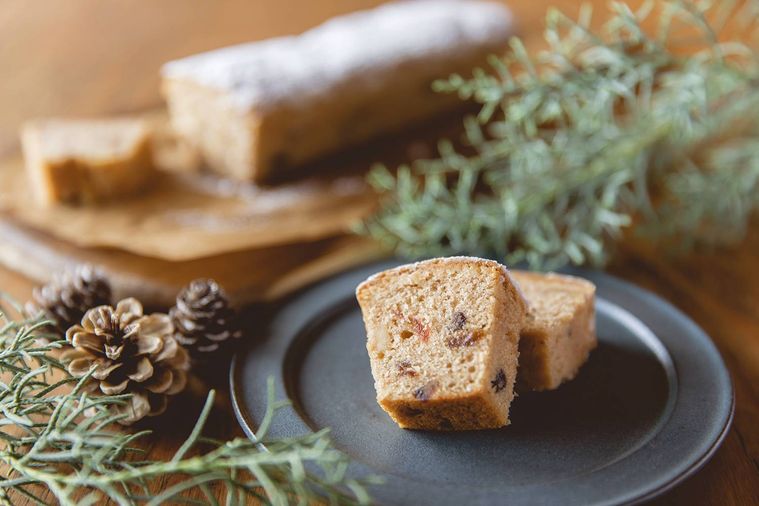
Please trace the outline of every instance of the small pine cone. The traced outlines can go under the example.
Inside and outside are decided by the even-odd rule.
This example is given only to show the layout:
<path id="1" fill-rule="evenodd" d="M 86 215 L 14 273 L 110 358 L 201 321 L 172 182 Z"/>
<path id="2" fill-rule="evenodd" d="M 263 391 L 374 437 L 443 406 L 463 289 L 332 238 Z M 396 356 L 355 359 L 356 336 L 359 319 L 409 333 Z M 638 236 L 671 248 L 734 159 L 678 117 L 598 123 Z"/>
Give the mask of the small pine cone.
<path id="1" fill-rule="evenodd" d="M 165 410 L 169 396 L 176 394 L 183 390 L 187 382 L 186 372 L 189 368 L 189 354 L 173 337 L 174 330 L 169 315 L 161 313 L 143 315 L 143 307 L 136 299 L 130 298 L 119 302 L 115 308 L 105 305 L 89 309 L 79 325 L 72 326 L 66 333 L 66 339 L 73 348 L 63 352 L 62 359 L 67 365 L 68 372 L 75 377 L 82 377 L 95 368 L 86 389 L 94 393 L 99 391 L 107 395 L 132 393 L 131 402 L 121 407 L 111 407 L 116 413 L 126 415 L 118 422 L 128 426 L 144 417 L 158 415 Z"/>
<path id="2" fill-rule="evenodd" d="M 94 307 L 111 303 L 111 285 L 101 271 L 89 264 L 84 264 L 68 270 L 54 277 L 50 283 L 34 289 L 32 299 L 26 306 L 26 312 L 32 316 L 36 316 L 42 313 L 53 322 L 52 331 L 63 337 L 68 328 L 80 323 L 86 311 Z"/>
<path id="3" fill-rule="evenodd" d="M 209 279 L 196 279 L 183 289 L 177 297 L 176 304 L 170 311 L 170 315 L 175 328 L 175 338 L 188 349 L 194 360 L 203 361 L 230 343 L 229 338 L 238 338 L 241 334 L 239 329 L 236 312 L 231 308 L 226 294 L 216 281 Z"/>

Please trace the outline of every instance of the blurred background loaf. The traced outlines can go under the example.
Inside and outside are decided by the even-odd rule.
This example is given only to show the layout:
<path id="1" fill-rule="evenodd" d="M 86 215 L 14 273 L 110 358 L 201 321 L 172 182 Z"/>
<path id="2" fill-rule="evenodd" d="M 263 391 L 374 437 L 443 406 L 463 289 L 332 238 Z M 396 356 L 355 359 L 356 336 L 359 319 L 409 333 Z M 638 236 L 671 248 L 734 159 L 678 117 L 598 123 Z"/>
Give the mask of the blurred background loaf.
<path id="1" fill-rule="evenodd" d="M 302 34 L 229 47 L 169 62 L 162 68 L 163 88 L 174 128 L 198 147 L 209 167 L 228 176 L 261 182 L 276 177 L 275 171 L 292 167 L 385 133 L 395 131 L 456 106 L 456 96 L 435 94 L 431 88 L 431 81 L 484 64 L 487 56 L 503 50 L 511 33 L 511 13 L 503 6 L 489 1 L 421 0 L 410 2 L 394 2 L 372 9 L 334 18 Z"/>

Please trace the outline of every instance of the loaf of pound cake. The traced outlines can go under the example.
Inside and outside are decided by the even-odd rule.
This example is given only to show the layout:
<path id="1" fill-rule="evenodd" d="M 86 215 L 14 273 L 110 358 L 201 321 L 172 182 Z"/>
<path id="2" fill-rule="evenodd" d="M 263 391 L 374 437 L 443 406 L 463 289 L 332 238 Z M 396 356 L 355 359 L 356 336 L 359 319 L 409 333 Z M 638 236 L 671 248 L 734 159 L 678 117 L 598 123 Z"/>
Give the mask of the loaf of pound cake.
<path id="1" fill-rule="evenodd" d="M 123 198 L 144 188 L 154 175 L 149 128 L 143 120 L 128 118 L 108 118 L 104 119 L 48 119 L 32 121 L 24 125 L 21 135 L 26 168 L 32 189 L 38 203 L 48 205 L 61 203 L 72 204 L 90 204 L 104 202 L 112 198 Z"/>
<path id="2" fill-rule="evenodd" d="M 525 325 L 521 332 L 519 353 L 518 390 L 552 390 L 574 377 L 597 344 L 595 321 L 595 286 L 590 282 L 573 276 L 517 271 L 513 271 L 512 275 L 519 285 L 528 302 L 529 310 Z"/>
<path id="3" fill-rule="evenodd" d="M 169 62 L 162 68 L 162 90 L 167 101 L 173 128 L 195 145 L 210 168 L 230 177 L 258 182 L 274 179 L 284 170 L 377 135 L 400 129 L 460 104 L 456 96 L 436 94 L 431 89 L 431 81 L 458 72 L 470 72 L 474 66 L 485 64 L 487 55 L 503 50 L 511 33 L 511 16 L 505 6 L 478 0 L 419 0 L 389 3 L 376 8 L 335 18 L 298 36 L 288 36 L 224 48 Z"/>
<path id="4" fill-rule="evenodd" d="M 367 346 L 379 404 L 401 428 L 449 430 L 497 428 L 507 425 L 517 370 L 519 333 L 525 321 L 527 304 L 506 268 L 497 262 L 469 257 L 449 257 L 407 265 L 376 274 L 361 284 L 356 291 L 367 332 Z"/>

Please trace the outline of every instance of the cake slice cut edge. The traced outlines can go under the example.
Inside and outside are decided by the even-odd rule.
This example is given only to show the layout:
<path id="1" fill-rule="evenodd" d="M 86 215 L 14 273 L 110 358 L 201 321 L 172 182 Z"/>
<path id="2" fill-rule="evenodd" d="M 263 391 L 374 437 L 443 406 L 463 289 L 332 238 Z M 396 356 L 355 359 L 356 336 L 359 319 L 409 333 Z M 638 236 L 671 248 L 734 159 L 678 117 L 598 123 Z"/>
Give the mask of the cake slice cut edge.
<path id="1" fill-rule="evenodd" d="M 526 316 L 527 304 L 506 268 L 497 262 L 471 257 L 447 257 L 405 265 L 376 274 L 361 284 L 356 291 L 367 331 L 367 346 L 379 404 L 400 427 L 412 429 L 459 430 L 496 428 L 509 424 L 509 408 L 513 397 L 517 370 L 519 333 Z"/>
<path id="2" fill-rule="evenodd" d="M 537 391 L 552 390 L 575 377 L 588 359 L 591 351 L 597 346 L 595 315 L 595 284 L 582 278 L 552 273 L 547 274 L 513 270 L 512 274 L 528 301 L 529 309 L 525 325 L 522 329 L 519 348 L 520 360 L 518 375 L 518 391 Z"/>
<path id="3" fill-rule="evenodd" d="M 149 184 L 155 173 L 153 164 L 150 131 L 147 122 L 139 118 L 113 117 L 109 118 L 49 118 L 29 121 L 22 128 L 21 137 L 27 173 L 37 202 L 42 205 L 64 204 L 93 204 L 139 192 Z"/>

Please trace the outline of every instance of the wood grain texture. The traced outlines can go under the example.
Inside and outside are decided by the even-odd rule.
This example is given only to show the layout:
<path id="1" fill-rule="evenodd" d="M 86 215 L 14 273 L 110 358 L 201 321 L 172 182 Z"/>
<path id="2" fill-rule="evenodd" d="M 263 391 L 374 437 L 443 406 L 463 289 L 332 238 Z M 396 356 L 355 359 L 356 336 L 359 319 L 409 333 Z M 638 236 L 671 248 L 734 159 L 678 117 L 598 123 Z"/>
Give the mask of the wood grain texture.
<path id="1" fill-rule="evenodd" d="M 55 274 L 79 264 L 86 263 L 97 265 L 110 280 L 114 298 L 137 297 L 146 307 L 164 310 L 173 305 L 178 292 L 193 279 L 200 277 L 211 277 L 223 286 L 232 303 L 238 307 L 264 302 L 271 302 L 311 282 L 380 255 L 380 249 L 367 238 L 342 235 L 301 243 L 296 247 L 286 245 L 234 252 L 188 261 L 174 262 L 136 255 L 122 250 L 106 248 L 81 248 L 22 225 L 0 215 L 0 264 L 25 275 L 41 284 L 48 282 Z"/>
<path id="2" fill-rule="evenodd" d="M 205 0 L 68 0 L 64 2 L 29 2 L 25 0 L 5 0 L 0 11 L 0 33 L 4 34 L 0 50 L 0 112 L 0 155 L 11 154 L 17 149 L 17 127 L 26 118 L 42 115 L 88 115 L 140 111 L 159 104 L 157 71 L 161 63 L 169 59 L 233 43 L 298 32 L 334 15 L 379 3 L 375 0 L 230 0 L 210 2 Z M 629 243 L 622 246 L 611 272 L 661 295 L 688 314 L 712 336 L 732 373 L 737 398 L 735 423 L 722 448 L 699 473 L 654 502 L 663 505 L 759 505 L 759 224 L 755 224 L 747 241 L 737 249 L 673 259 L 641 245 Z M 199 385 L 172 406 L 174 416 L 155 421 L 157 435 L 150 440 L 150 458 L 169 457 L 189 430 L 203 400 L 199 393 L 209 385 Z M 573 15 L 579 4 L 573 0 L 513 0 L 512 4 L 523 36 L 534 44 L 542 31 L 542 20 L 547 6 L 555 5 Z M 229 437 L 242 435 L 225 400 L 212 416 L 210 436 Z M 0 289 L 20 299 L 28 298 L 33 284 L 18 274 L 0 268 Z M 209 382 L 225 391 L 224 373 Z M 594 0 L 598 11 L 604 11 L 605 0 Z M 41 500 L 52 503 L 52 498 L 44 495 Z"/>

